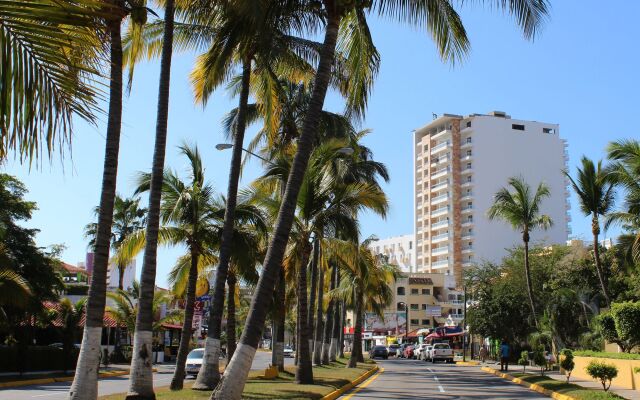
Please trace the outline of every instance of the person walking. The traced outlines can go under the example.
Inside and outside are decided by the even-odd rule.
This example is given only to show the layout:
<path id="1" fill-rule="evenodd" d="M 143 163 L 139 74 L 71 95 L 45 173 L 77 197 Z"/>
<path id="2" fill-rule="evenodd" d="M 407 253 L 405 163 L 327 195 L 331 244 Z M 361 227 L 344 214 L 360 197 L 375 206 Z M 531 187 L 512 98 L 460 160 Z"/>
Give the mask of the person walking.
<path id="1" fill-rule="evenodd" d="M 506 340 L 503 340 L 500 346 L 500 371 L 508 371 L 508 364 L 510 353 L 510 348 Z"/>
<path id="2" fill-rule="evenodd" d="M 488 352 L 486 347 L 487 346 L 483 344 L 479 352 L 480 361 L 483 363 L 485 363 L 487 358 Z"/>

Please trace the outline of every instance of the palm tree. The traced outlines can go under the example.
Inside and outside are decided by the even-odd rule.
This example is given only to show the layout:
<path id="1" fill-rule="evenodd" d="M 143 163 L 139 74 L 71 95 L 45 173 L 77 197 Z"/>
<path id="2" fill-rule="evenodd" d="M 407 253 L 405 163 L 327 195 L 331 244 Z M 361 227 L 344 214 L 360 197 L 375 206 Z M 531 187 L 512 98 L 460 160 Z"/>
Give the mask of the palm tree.
<path id="1" fill-rule="evenodd" d="M 7 319 L 7 315 L 3 307 L 9 306 L 22 308 L 26 306 L 29 300 L 32 295 L 32 291 L 28 282 L 19 274 L 7 268 L 0 266 L 0 322 L 3 322 Z M 3 261 L 1 251 L 0 253 L 0 262 Z M 1 244 L 0 246 L 0 252 L 2 249 Z"/>
<path id="2" fill-rule="evenodd" d="M 99 35 L 104 28 L 100 22 L 101 18 L 109 16 L 110 10 L 99 2 L 66 0 L 35 0 L 27 2 L 0 1 L 0 29 L 1 57 L 0 74 L 5 80 L 0 89 L 0 160 L 7 158 L 9 151 L 15 151 L 20 158 L 30 162 L 39 157 L 44 149 L 50 157 L 57 144 L 62 152 L 63 144 L 71 144 L 72 118 L 76 116 L 94 124 L 97 110 L 98 89 L 90 81 L 98 77 L 98 61 L 100 50 Z"/>
<path id="3" fill-rule="evenodd" d="M 615 161 L 610 167 L 610 172 L 609 177 L 613 183 L 622 187 L 625 192 L 624 210 L 610 213 L 607 217 L 606 227 L 615 224 L 621 225 L 627 233 L 621 237 L 621 243 L 629 260 L 636 263 L 640 262 L 640 142 L 636 140 L 621 140 L 621 141 L 610 143 L 607 149 L 609 159 Z"/>
<path id="4" fill-rule="evenodd" d="M 373 61 L 375 51 L 366 22 L 366 9 L 377 10 L 380 15 L 392 17 L 413 25 L 426 25 L 434 39 L 443 59 L 455 61 L 468 51 L 468 41 L 461 20 L 449 1 L 426 0 L 417 3 L 409 2 L 396 2 L 388 4 L 381 1 L 363 2 L 338 2 L 331 0 L 323 0 L 314 11 L 326 19 L 325 36 L 318 61 L 311 100 L 304 121 L 279 214 L 263 265 L 263 270 L 254 295 L 249 316 L 246 321 L 239 348 L 242 354 L 228 365 L 222 382 L 213 394 L 212 398 L 236 399 L 240 398 L 260 337 L 261 328 L 265 321 L 268 305 L 285 252 L 294 217 L 299 192 L 306 172 L 322 109 L 331 77 L 331 68 L 334 63 L 338 34 L 341 26 L 350 36 L 340 44 L 361 57 L 349 58 L 347 64 L 353 70 L 365 70 Z M 505 8 L 515 15 L 526 36 L 533 37 L 547 12 L 546 0 L 513 0 L 496 2 L 501 8 Z M 368 80 L 355 80 L 342 89 L 350 95 L 366 99 L 374 77 L 370 75 Z M 366 106 L 366 100 L 359 109 L 361 116 Z M 364 40 L 351 40 L 356 38 Z"/>
<path id="5" fill-rule="evenodd" d="M 509 224 L 515 229 L 521 232 L 524 245 L 524 263 L 526 282 L 533 322 L 537 329 L 538 323 L 531 279 L 529 260 L 529 244 L 531 231 L 537 228 L 546 230 L 552 225 L 553 221 L 547 214 L 540 214 L 540 206 L 543 199 L 550 196 L 549 188 L 543 183 L 539 184 L 534 194 L 531 193 L 531 188 L 522 177 L 513 177 L 508 180 L 509 186 L 513 189 L 512 193 L 506 188 L 502 188 L 495 194 L 493 204 L 488 211 L 489 220 L 501 219 Z"/>
<path id="6" fill-rule="evenodd" d="M 147 208 L 140 208 L 139 201 L 141 200 L 135 196 L 128 198 L 124 198 L 116 194 L 114 205 L 114 209 L 111 232 L 111 249 L 117 254 L 123 242 L 132 234 L 140 229 L 145 225 Z M 131 260 L 127 260 L 116 257 L 114 259 L 118 273 L 118 289 L 124 290 L 124 285 L 123 281 L 127 266 Z M 89 248 L 94 249 L 98 227 L 98 223 L 90 223 L 85 228 L 85 237 L 89 238 Z M 99 213 L 99 207 L 94 208 L 94 213 L 97 217 Z"/>
<path id="7" fill-rule="evenodd" d="M 351 356 L 347 368 L 355 368 L 358 361 L 363 362 L 362 347 L 363 316 L 365 311 L 374 312 L 382 316 L 385 308 L 393 301 L 392 285 L 399 275 L 399 271 L 396 267 L 382 262 L 368 247 L 371 241 L 377 239 L 372 236 L 360 243 L 349 242 L 336 242 L 332 249 L 332 254 L 345 270 L 344 274 L 338 286 L 332 293 L 333 298 L 344 300 L 354 311 L 355 322 L 354 331 L 354 338 Z"/>
<path id="8" fill-rule="evenodd" d="M 592 220 L 593 247 L 595 267 L 600 282 L 603 295 L 608 306 L 612 305 L 609 293 L 602 269 L 599 253 L 599 242 L 598 238 L 600 231 L 599 216 L 604 216 L 612 210 L 615 196 L 614 186 L 609 177 L 608 171 L 602 167 L 602 162 L 598 160 L 597 167 L 593 161 L 583 156 L 581 160 L 582 168 L 577 168 L 577 176 L 575 181 L 566 170 L 564 174 L 569 178 L 573 188 L 577 195 L 580 203 L 580 208 L 585 215 L 590 215 Z"/>
<path id="9" fill-rule="evenodd" d="M 225 203 L 223 199 L 214 199 L 214 188 L 205 181 L 204 169 L 198 148 L 181 145 L 178 150 L 189 160 L 189 181 L 183 181 L 175 172 L 168 170 L 164 173 L 160 214 L 163 224 L 159 229 L 159 243 L 166 245 L 187 245 L 188 253 L 180 258 L 170 275 L 170 280 L 179 293 L 186 295 L 185 314 L 174 375 L 171 385 L 173 390 L 181 390 L 184 378 L 186 358 L 192 334 L 192 325 L 197 282 L 199 277 L 206 279 L 206 269 L 219 260 L 213 252 L 220 247 L 221 221 L 225 211 Z M 246 235 L 247 228 L 252 226 L 259 231 L 267 231 L 259 210 L 241 202 L 236 217 L 242 227 L 237 229 L 232 249 L 235 263 L 245 265 L 255 261 L 254 251 L 258 246 L 254 236 Z M 118 257 L 127 258 L 133 257 L 147 246 L 146 239 L 147 231 L 141 229 L 130 236 L 124 244 Z M 152 175 L 143 173 L 139 175 L 137 192 L 148 191 L 152 181 Z"/>
<path id="10" fill-rule="evenodd" d="M 160 204 L 163 187 L 164 164 L 166 149 L 171 63 L 173 47 L 174 7 L 174 0 L 165 0 L 164 33 L 160 68 L 156 130 L 153 160 L 149 191 L 149 209 L 145 248 L 141 276 L 141 289 L 139 303 L 140 311 L 137 316 L 131 372 L 129 382 L 128 399 L 154 399 L 152 364 L 151 356 L 152 352 L 153 296 L 154 294 L 157 260 L 158 233 L 160 221 Z"/>
<path id="11" fill-rule="evenodd" d="M 64 362 L 64 372 L 66 373 L 70 364 L 72 363 L 75 339 L 77 330 L 85 311 L 86 298 L 80 300 L 74 304 L 69 299 L 65 298 L 60 301 L 58 309 L 54 315 L 62 320 L 63 350 L 65 359 Z"/>
<path id="12" fill-rule="evenodd" d="M 146 17 L 146 9 L 143 5 L 143 0 L 115 0 L 107 7 L 110 17 L 106 19 L 105 23 L 109 38 L 109 61 L 110 69 L 108 118 L 99 216 L 95 244 L 95 253 L 94 266 L 87 304 L 86 319 L 81 348 L 72 385 L 69 392 L 69 400 L 97 398 L 98 361 L 100 356 L 100 345 L 106 296 L 106 277 L 109 260 L 109 248 L 115 196 L 122 113 L 122 56 L 121 25 L 128 14 L 132 15 L 132 23 L 141 23 Z"/>

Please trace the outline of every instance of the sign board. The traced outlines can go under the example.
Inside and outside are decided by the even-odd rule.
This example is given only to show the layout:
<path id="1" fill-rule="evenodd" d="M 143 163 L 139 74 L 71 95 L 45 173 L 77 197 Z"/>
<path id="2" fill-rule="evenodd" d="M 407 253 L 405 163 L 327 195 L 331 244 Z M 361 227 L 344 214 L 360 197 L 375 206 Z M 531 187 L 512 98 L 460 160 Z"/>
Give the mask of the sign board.
<path id="1" fill-rule="evenodd" d="M 442 307 L 438 305 L 427 305 L 426 312 L 426 316 L 438 317 L 442 316 Z"/>
<path id="2" fill-rule="evenodd" d="M 199 330 L 201 326 L 202 319 L 202 315 L 203 315 L 201 310 L 199 311 L 196 310 L 193 315 L 192 328 L 193 329 Z"/>

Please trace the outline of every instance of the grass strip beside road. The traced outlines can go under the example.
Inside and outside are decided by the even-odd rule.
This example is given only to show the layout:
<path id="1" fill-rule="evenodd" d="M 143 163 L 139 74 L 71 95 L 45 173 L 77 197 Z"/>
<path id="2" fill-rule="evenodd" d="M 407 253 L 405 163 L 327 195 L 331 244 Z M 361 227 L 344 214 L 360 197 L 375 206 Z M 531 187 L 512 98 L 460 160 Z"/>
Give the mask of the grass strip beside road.
<path id="1" fill-rule="evenodd" d="M 376 366 L 372 362 L 358 363 L 357 368 L 346 369 L 347 359 L 341 359 L 326 366 L 313 366 L 315 385 L 303 385 L 295 383 L 295 366 L 287 367 L 285 372 L 275 379 L 264 379 L 261 371 L 252 371 L 246 383 L 242 398 L 247 399 L 320 399 L 326 395 L 350 383 Z M 194 381 L 187 381 L 184 390 L 172 392 L 166 387 L 156 389 L 156 399 L 161 400 L 200 400 L 209 399 L 211 393 L 206 391 L 195 391 L 189 390 Z M 124 400 L 124 393 L 99 397 L 103 400 Z"/>
<path id="2" fill-rule="evenodd" d="M 594 389 L 587 388 L 574 384 L 553 379 L 547 376 L 543 376 L 516 372 L 505 374 L 492 368 L 483 367 L 482 370 L 512 381 L 516 383 L 559 400 L 569 400 L 573 399 L 580 400 L 614 400 L 625 399 L 613 393 Z"/>

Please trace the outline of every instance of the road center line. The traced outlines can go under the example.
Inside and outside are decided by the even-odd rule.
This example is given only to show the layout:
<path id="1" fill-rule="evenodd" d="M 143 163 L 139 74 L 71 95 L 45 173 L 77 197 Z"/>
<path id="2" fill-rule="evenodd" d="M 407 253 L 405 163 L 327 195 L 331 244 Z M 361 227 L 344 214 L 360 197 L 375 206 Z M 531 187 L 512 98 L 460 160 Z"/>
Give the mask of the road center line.
<path id="1" fill-rule="evenodd" d="M 443 387 L 440 383 L 438 378 L 435 374 L 435 373 L 431 368 L 427 367 L 428 371 L 434 374 L 434 376 L 433 376 L 435 381 L 438 385 L 438 389 L 440 393 L 445 393 L 445 391 Z"/>

